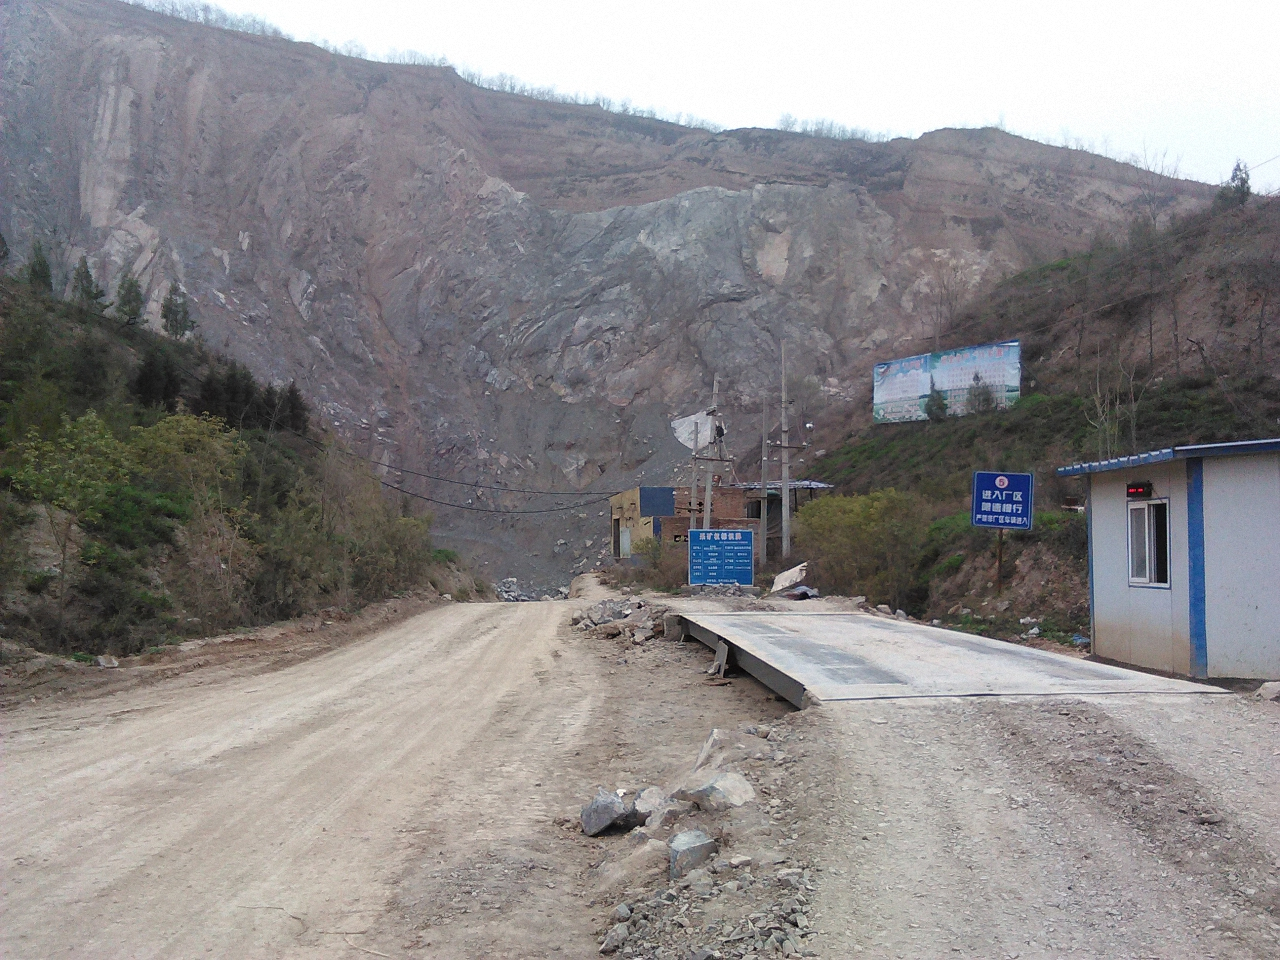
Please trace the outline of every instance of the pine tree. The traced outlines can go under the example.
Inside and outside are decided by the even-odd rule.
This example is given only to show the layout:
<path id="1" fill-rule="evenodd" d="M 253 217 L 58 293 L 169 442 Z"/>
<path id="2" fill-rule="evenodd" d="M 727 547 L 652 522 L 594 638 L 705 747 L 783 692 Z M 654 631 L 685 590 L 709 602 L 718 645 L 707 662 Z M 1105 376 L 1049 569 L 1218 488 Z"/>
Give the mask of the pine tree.
<path id="1" fill-rule="evenodd" d="M 305 401 L 295 381 L 291 381 L 285 393 L 284 404 L 285 421 L 290 429 L 299 434 L 305 434 L 308 428 L 309 414 Z"/>
<path id="2" fill-rule="evenodd" d="M 117 288 L 115 309 L 116 315 L 128 325 L 134 325 L 139 322 L 144 305 L 143 295 L 139 282 L 130 270 L 126 269 L 119 280 Z"/>
<path id="3" fill-rule="evenodd" d="M 1227 184 L 1220 188 L 1214 202 L 1214 208 L 1221 210 L 1246 205 L 1252 194 L 1248 167 L 1238 159 Z"/>
<path id="4" fill-rule="evenodd" d="M 98 285 L 87 262 L 87 258 L 82 255 L 72 277 L 72 301 L 77 304 L 87 309 L 100 310 L 103 306 L 102 302 L 106 295 L 104 290 Z"/>
<path id="5" fill-rule="evenodd" d="M 175 284 L 171 284 L 162 305 L 161 315 L 165 331 L 175 339 L 179 339 L 195 329 L 196 325 L 191 319 L 186 294 Z"/>
<path id="6" fill-rule="evenodd" d="M 173 357 L 166 351 L 154 349 L 147 352 L 142 361 L 131 385 L 134 393 L 140 403 L 146 406 L 162 406 L 172 410 L 181 389 L 181 377 Z"/>
<path id="7" fill-rule="evenodd" d="M 50 265 L 44 253 L 42 245 L 39 241 L 35 241 L 32 246 L 31 255 L 26 270 L 28 283 L 35 291 L 48 295 L 52 295 L 52 274 Z"/>

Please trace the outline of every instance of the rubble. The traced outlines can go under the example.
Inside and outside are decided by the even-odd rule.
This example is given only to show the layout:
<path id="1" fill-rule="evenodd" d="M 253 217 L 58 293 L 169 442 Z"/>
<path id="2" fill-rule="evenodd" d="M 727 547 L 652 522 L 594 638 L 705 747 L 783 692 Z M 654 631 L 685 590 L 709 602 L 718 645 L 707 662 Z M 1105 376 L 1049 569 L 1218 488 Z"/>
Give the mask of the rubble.
<path id="1" fill-rule="evenodd" d="M 658 637 L 678 639 L 679 627 L 669 625 L 672 618 L 665 607 L 652 607 L 646 601 L 637 598 L 605 599 L 588 608 L 575 612 L 570 621 L 578 630 L 590 632 L 592 636 L 603 638 L 621 637 L 639 645 Z"/>
<path id="2" fill-rule="evenodd" d="M 764 591 L 759 587 L 751 585 L 729 584 L 701 584 L 681 586 L 680 593 L 685 596 L 743 597 L 760 597 Z"/>
<path id="3" fill-rule="evenodd" d="M 504 579 L 495 584 L 495 592 L 500 600 L 507 602 L 531 602 L 533 598 L 520 590 L 518 580 L 513 577 Z"/>
<path id="4" fill-rule="evenodd" d="M 815 885 L 808 864 L 789 855 L 795 836 L 765 841 L 766 846 L 724 850 L 734 844 L 760 842 L 750 825 L 761 814 L 775 829 L 791 815 L 787 802 L 762 781 L 758 789 L 770 799 L 764 810 L 752 812 L 745 806 L 758 800 L 747 774 L 730 768 L 740 763 L 778 765 L 795 761 L 777 748 L 801 739 L 789 730 L 786 721 L 771 721 L 737 730 L 712 729 L 697 759 L 696 768 L 670 788 L 647 786 L 636 795 L 632 807 L 649 818 L 643 827 L 634 830 L 596 870 L 597 890 L 626 890 L 626 902 L 607 901 L 597 933 L 602 951 L 626 958 L 653 958 L 657 960 L 763 960 L 767 958 L 816 956 L 817 919 L 808 902 Z M 661 838 L 669 824 L 688 817 L 667 844 Z M 661 884 L 646 896 L 636 884 L 640 877 Z"/>
<path id="5" fill-rule="evenodd" d="M 517 578 L 511 577 L 502 580 L 494 585 L 494 590 L 499 600 L 506 602 L 532 602 L 536 600 L 547 601 L 554 599 L 565 599 L 569 597 L 570 589 L 566 585 L 556 588 L 554 596 L 549 593 L 544 592 L 535 597 L 531 586 L 529 593 L 522 589 Z"/>

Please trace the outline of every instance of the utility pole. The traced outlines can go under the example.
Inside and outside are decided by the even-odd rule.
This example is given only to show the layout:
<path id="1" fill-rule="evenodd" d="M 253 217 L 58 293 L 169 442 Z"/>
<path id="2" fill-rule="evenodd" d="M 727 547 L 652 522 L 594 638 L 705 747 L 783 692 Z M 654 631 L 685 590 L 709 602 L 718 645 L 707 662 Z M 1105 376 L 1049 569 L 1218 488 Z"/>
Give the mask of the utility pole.
<path id="1" fill-rule="evenodd" d="M 703 529 L 711 529 L 712 512 L 713 463 L 709 458 L 707 462 L 705 501 L 703 517 Z M 713 379 L 713 400 L 710 412 L 712 416 L 712 436 L 709 440 L 712 449 L 718 451 L 719 447 L 719 438 L 715 425 L 718 418 L 718 391 L 719 379 L 717 374 Z"/>
<path id="2" fill-rule="evenodd" d="M 785 340 L 781 346 L 782 372 L 781 395 L 782 399 L 781 412 L 781 475 L 782 511 L 781 552 L 784 559 L 789 558 L 791 544 L 790 535 L 791 519 L 789 447 L 788 420 L 788 405 L 786 371 Z"/>
<path id="3" fill-rule="evenodd" d="M 762 435 L 761 458 L 761 508 L 760 512 L 761 520 L 760 538 L 761 542 L 761 564 L 767 563 L 768 502 L 768 403 L 767 394 L 762 398 Z"/>
<path id="4" fill-rule="evenodd" d="M 690 529 L 697 528 L 697 499 L 699 482 L 698 469 L 698 454 L 700 437 L 699 424 L 695 418 L 694 427 L 694 440 L 691 463 L 690 503 L 689 507 Z"/>

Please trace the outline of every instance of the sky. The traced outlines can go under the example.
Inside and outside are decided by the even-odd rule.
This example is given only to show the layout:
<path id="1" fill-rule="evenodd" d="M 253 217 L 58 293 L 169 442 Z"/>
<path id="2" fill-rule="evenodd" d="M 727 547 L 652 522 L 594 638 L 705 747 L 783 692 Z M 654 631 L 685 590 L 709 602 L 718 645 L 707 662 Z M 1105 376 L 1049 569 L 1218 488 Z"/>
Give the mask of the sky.
<path id="1" fill-rule="evenodd" d="M 1280 188 L 1280 3 L 1113 0 L 1106 2 L 886 2 L 654 0 L 626 3 L 574 0 L 219 0 L 226 11 L 259 16 L 299 40 L 358 43 L 372 54 L 412 50 L 485 75 L 507 74 L 531 85 L 631 102 L 634 107 L 699 117 L 723 127 L 776 126 L 784 113 L 900 137 L 950 126 L 1000 126 L 1012 133 L 1146 163 L 1194 180 L 1224 182 L 1238 158 L 1250 165 L 1255 192 Z"/>

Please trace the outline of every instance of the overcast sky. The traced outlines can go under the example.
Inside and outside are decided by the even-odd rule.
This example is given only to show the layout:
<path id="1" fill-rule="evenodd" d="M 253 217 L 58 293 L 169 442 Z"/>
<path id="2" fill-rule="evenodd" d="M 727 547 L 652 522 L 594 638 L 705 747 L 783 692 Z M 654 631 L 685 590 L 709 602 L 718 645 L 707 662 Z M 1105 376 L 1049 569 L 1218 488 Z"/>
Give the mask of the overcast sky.
<path id="1" fill-rule="evenodd" d="M 506 73 L 530 84 L 622 100 L 666 114 L 693 114 L 725 127 L 776 126 L 783 113 L 896 135 L 914 136 L 939 127 L 995 125 L 1043 141 L 1078 145 L 1124 159 L 1143 155 L 1176 166 L 1180 175 L 1214 183 L 1227 178 L 1237 157 L 1256 167 L 1254 189 L 1280 188 L 1280 159 L 1258 166 L 1280 154 L 1280 4 L 1273 2 L 1133 2 L 852 2 L 663 0 L 622 3 L 574 0 L 219 0 L 228 11 L 258 15 L 300 40 L 355 41 L 374 53 L 411 49 L 487 75 Z"/>

